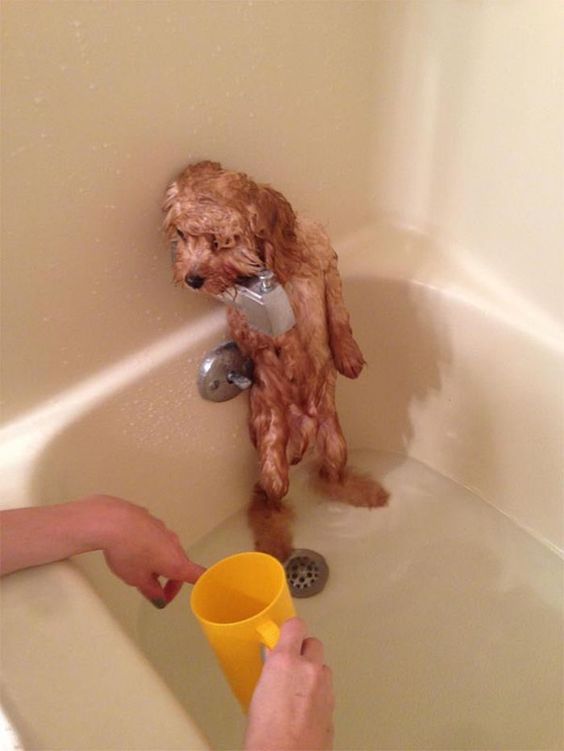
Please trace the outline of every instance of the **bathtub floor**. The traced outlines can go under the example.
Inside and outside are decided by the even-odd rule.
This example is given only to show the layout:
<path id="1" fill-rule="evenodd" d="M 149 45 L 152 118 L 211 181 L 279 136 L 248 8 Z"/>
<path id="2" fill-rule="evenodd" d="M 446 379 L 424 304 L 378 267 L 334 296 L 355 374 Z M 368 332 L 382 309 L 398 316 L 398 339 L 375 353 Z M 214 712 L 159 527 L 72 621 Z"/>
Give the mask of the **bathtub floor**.
<path id="1" fill-rule="evenodd" d="M 305 470 L 298 467 L 292 481 L 291 497 L 297 512 L 295 546 L 315 549 L 325 556 L 332 571 L 325 591 L 312 599 L 295 601 L 299 612 L 325 644 L 328 664 L 333 668 L 337 701 L 335 749 L 498 749 L 560 749 L 564 747 L 562 661 L 562 561 L 472 493 L 414 461 L 373 452 L 352 453 L 350 463 L 381 478 L 392 493 L 390 507 L 378 510 L 355 509 L 333 502 L 323 502 L 309 490 Z M 144 608 L 139 620 L 139 634 L 147 653 L 218 750 L 239 748 L 245 723 L 190 612 L 187 589 L 167 610 L 168 618 Z M 208 565 L 224 556 L 251 546 L 243 512 L 235 515 L 190 549 L 193 559 Z"/>

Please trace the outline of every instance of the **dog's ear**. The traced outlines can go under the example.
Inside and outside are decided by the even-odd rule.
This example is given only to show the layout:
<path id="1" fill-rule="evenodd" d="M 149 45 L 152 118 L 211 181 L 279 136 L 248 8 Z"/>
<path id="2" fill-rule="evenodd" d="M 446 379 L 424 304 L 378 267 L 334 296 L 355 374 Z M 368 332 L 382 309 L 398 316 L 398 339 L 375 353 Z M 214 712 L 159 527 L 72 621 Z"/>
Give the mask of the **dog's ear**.
<path id="1" fill-rule="evenodd" d="M 297 247 L 296 242 L 296 216 L 291 206 L 282 194 L 267 186 L 259 186 L 254 202 L 249 208 L 249 221 L 253 232 L 263 250 L 264 258 L 267 267 L 273 270 L 283 283 L 292 273 L 292 267 L 297 260 L 296 255 Z"/>
<path id="2" fill-rule="evenodd" d="M 174 234 L 174 224 L 178 211 L 178 202 L 179 188 L 178 183 L 175 179 L 168 187 L 165 193 L 165 197 L 162 207 L 163 213 L 165 214 L 163 222 L 163 229 L 166 237 L 170 240 Z"/>
<path id="3" fill-rule="evenodd" d="M 283 195 L 268 186 L 258 186 L 256 199 L 249 213 L 251 227 L 255 236 L 263 240 L 273 239 L 275 235 L 280 233 L 289 239 L 295 237 L 295 215 L 293 209 Z"/>

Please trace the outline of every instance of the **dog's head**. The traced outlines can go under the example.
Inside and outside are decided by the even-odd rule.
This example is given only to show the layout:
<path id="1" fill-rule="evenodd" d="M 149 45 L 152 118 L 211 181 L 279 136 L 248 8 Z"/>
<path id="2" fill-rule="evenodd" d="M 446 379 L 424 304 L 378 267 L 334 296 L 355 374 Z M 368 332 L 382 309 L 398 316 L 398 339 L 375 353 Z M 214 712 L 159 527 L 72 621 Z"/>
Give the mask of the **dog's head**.
<path id="1" fill-rule="evenodd" d="M 268 186 L 258 185 L 244 174 L 225 170 L 217 163 L 206 161 L 189 166 L 170 184 L 166 192 L 163 207 L 165 217 L 163 225 L 165 234 L 173 249 L 174 280 L 176 284 L 202 290 L 213 295 L 221 294 L 239 280 L 253 276 L 264 267 L 272 269 L 282 283 L 288 279 L 297 260 L 295 227 L 296 217 L 290 205 L 282 195 Z"/>

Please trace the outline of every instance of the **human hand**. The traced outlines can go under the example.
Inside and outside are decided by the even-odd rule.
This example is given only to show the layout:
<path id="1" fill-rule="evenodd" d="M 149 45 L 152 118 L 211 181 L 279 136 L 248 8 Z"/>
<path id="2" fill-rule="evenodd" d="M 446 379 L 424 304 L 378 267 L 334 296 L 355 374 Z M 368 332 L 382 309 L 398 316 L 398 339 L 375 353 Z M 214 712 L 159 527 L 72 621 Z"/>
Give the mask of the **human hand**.
<path id="1" fill-rule="evenodd" d="M 109 496 L 94 496 L 81 501 L 96 507 L 99 518 L 99 537 L 97 547 L 102 550 L 108 567 L 127 584 L 134 586 L 157 607 L 162 608 L 176 596 L 184 582 L 194 583 L 206 569 L 191 561 L 186 554 L 176 534 L 169 530 L 164 523 L 150 514 L 146 509 L 122 499 Z M 159 580 L 159 576 L 168 579 L 164 587 Z"/>
<path id="2" fill-rule="evenodd" d="M 252 698 L 244 747 L 246 751 L 330 751 L 333 743 L 333 719 L 334 701 L 331 670 L 324 663 L 324 647 L 317 638 L 306 638 L 306 625 L 300 618 L 292 618 L 283 624 L 279 641 L 274 649 L 267 654 L 262 673 Z"/>
<path id="3" fill-rule="evenodd" d="M 96 494 L 75 501 L 47 506 L 21 507 L 0 511 L 1 525 L 0 576 L 29 567 L 43 565 L 95 550 L 102 550 L 109 568 L 125 582 L 136 587 L 160 609 L 174 598 L 184 582 L 194 583 L 205 569 L 189 560 L 176 535 L 167 529 L 164 524 L 141 507 L 120 498 Z M 167 578 L 168 582 L 162 587 L 159 576 Z"/>

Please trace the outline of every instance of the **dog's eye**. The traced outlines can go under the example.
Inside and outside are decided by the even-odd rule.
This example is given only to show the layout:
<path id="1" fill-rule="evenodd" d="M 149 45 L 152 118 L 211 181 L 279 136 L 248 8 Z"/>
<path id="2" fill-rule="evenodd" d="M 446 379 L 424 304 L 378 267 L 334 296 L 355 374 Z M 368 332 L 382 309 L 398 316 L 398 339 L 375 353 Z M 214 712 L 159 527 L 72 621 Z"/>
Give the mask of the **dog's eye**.
<path id="1" fill-rule="evenodd" d="M 176 231 L 178 236 L 184 241 L 185 239 L 185 235 L 181 230 L 177 228 Z"/>

